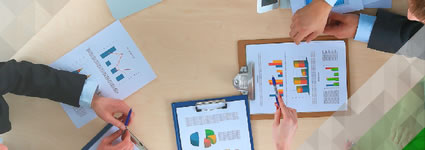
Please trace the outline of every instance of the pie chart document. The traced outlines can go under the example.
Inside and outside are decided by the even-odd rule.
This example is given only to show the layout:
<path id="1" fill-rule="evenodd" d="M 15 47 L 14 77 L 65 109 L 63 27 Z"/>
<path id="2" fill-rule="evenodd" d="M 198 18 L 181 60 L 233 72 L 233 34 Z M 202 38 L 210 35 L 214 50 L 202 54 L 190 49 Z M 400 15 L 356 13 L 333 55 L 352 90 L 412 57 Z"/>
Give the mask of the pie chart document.
<path id="1" fill-rule="evenodd" d="M 247 106 L 244 100 L 239 100 L 237 101 L 233 101 L 227 102 L 227 108 L 223 109 L 215 109 L 197 112 L 197 106 L 178 107 L 176 110 L 178 125 L 178 136 L 180 141 L 179 150 L 200 150 L 209 149 L 232 150 L 248 150 L 252 149 L 249 119 L 247 113 Z"/>

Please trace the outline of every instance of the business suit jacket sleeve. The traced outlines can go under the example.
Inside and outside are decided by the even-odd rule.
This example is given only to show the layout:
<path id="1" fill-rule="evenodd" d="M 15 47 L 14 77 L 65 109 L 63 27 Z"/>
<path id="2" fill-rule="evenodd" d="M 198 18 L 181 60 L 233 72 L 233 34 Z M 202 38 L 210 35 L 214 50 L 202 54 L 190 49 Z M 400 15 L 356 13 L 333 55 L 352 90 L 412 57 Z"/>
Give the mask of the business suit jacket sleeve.
<path id="1" fill-rule="evenodd" d="M 376 49 L 382 51 L 391 53 L 395 53 L 424 25 L 420 22 L 412 21 L 408 20 L 407 17 L 391 13 L 385 10 L 379 9 L 376 16 L 377 16 L 375 23 L 372 30 L 368 44 L 368 48 Z"/>
<path id="2" fill-rule="evenodd" d="M 6 62 L 0 62 L 0 96 L 9 93 L 34 97 L 45 98 L 70 105 L 79 107 L 79 100 L 86 78 L 86 76 L 54 69 L 45 65 L 33 64 L 29 62 L 17 62 L 14 60 Z M 10 130 L 10 123 L 8 115 L 8 108 L 7 104 L 1 96 L 0 99 L 0 134 Z"/>

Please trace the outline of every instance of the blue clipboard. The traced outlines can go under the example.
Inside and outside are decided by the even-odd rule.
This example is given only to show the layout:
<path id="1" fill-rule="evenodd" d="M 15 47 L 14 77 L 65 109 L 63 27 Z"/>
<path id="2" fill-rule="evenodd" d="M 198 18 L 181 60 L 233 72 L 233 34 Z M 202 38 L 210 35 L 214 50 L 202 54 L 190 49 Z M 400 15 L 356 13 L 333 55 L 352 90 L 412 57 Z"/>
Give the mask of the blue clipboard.
<path id="1" fill-rule="evenodd" d="M 177 108 L 182 107 L 195 106 L 197 103 L 202 102 L 206 102 L 218 100 L 225 100 L 226 102 L 230 102 L 235 101 L 244 100 L 245 102 L 247 114 L 247 120 L 249 133 L 251 145 L 251 150 L 254 150 L 254 145 L 253 141 L 251 125 L 250 120 L 250 112 L 249 107 L 248 96 L 244 95 L 242 95 L 240 96 L 225 97 L 219 98 L 210 99 L 200 100 L 191 101 L 181 102 L 176 102 L 172 103 L 172 108 L 173 116 L 175 131 L 177 148 L 178 150 L 182 150 L 181 144 L 180 133 L 179 129 L 177 111 L 176 113 Z"/>
<path id="2" fill-rule="evenodd" d="M 91 146 L 92 147 L 99 139 L 100 141 L 100 139 L 112 126 L 112 124 L 107 124 L 98 134 L 85 145 L 82 149 L 83 150 L 89 150 Z"/>
<path id="3" fill-rule="evenodd" d="M 83 150 L 88 150 L 93 147 L 95 143 L 99 141 L 113 126 L 113 125 L 108 123 L 101 131 L 86 144 L 82 149 Z M 131 139 L 135 145 L 135 149 L 142 150 L 147 150 L 147 149 L 134 135 L 130 130 L 128 130 L 131 137 Z"/>

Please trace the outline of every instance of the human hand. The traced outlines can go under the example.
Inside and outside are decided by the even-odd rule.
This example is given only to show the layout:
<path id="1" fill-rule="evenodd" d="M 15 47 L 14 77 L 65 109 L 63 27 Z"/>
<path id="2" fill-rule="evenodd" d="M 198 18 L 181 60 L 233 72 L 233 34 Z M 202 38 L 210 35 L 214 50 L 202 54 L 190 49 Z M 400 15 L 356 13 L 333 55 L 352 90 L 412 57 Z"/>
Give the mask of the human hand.
<path id="1" fill-rule="evenodd" d="M 123 135 L 122 140 L 120 143 L 114 145 L 113 143 L 116 139 L 120 137 L 123 131 L 122 130 L 118 130 L 109 136 L 104 138 L 101 142 L 98 147 L 98 150 L 133 150 L 134 148 L 134 144 L 132 143 L 130 135 L 128 130 L 125 130 L 125 134 Z"/>
<path id="2" fill-rule="evenodd" d="M 328 23 L 325 28 L 324 33 L 330 35 L 332 35 L 336 37 L 341 39 L 348 38 L 353 38 L 355 37 L 359 21 L 359 15 L 355 14 L 342 14 L 331 12 L 329 16 Z"/>
<path id="3" fill-rule="evenodd" d="M 128 112 L 130 108 L 125 102 L 120 100 L 103 97 L 96 95 L 95 95 L 92 101 L 92 102 L 91 106 L 98 116 L 106 122 L 111 124 L 123 130 L 126 128 L 123 122 L 126 118 L 128 116 Z M 120 113 L 123 115 L 119 118 L 115 118 L 113 114 Z M 130 124 L 135 115 L 132 111 L 129 124 Z"/>
<path id="4" fill-rule="evenodd" d="M 292 22 L 291 26 L 290 37 L 294 40 L 297 45 L 303 40 L 305 40 L 309 42 L 316 38 L 317 36 L 323 32 L 327 22 L 327 19 L 332 8 L 333 7 L 323 0 L 313 0 L 310 4 L 296 11 L 292 18 Z"/>
<path id="5" fill-rule="evenodd" d="M 283 101 L 279 96 L 279 101 L 280 107 L 276 104 L 275 103 L 276 109 L 277 109 L 274 117 L 273 130 L 273 139 L 274 139 L 277 150 L 289 150 L 292 139 L 295 134 L 296 130 L 298 126 L 297 119 L 297 114 L 296 110 L 288 107 L 287 108 Z M 281 121 L 281 117 L 282 115 L 283 119 Z"/>
<path id="6" fill-rule="evenodd" d="M 8 147 L 2 144 L 0 144 L 0 150 L 8 150 Z"/>

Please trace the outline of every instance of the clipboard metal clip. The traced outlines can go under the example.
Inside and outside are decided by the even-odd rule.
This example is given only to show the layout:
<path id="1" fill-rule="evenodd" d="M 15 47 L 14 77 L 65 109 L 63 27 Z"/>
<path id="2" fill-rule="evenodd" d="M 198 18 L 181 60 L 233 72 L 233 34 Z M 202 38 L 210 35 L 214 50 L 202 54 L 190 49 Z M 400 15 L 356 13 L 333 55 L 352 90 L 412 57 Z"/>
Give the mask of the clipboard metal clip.
<path id="1" fill-rule="evenodd" d="M 241 92 L 242 95 L 248 95 L 248 100 L 254 100 L 255 98 L 255 91 L 254 80 L 255 82 L 254 75 L 254 63 L 251 62 L 246 66 L 241 67 L 239 72 L 233 80 L 233 84 L 236 89 Z"/>
<path id="2" fill-rule="evenodd" d="M 222 100 L 216 100 L 201 102 L 197 102 L 195 107 L 196 111 L 196 112 L 209 111 L 215 110 L 218 109 L 227 109 L 227 104 L 225 99 L 220 99 Z"/>
<path id="3" fill-rule="evenodd" d="M 131 138 L 132 141 L 139 150 L 148 150 L 136 136 L 129 130 L 128 130 L 130 134 Z"/>

